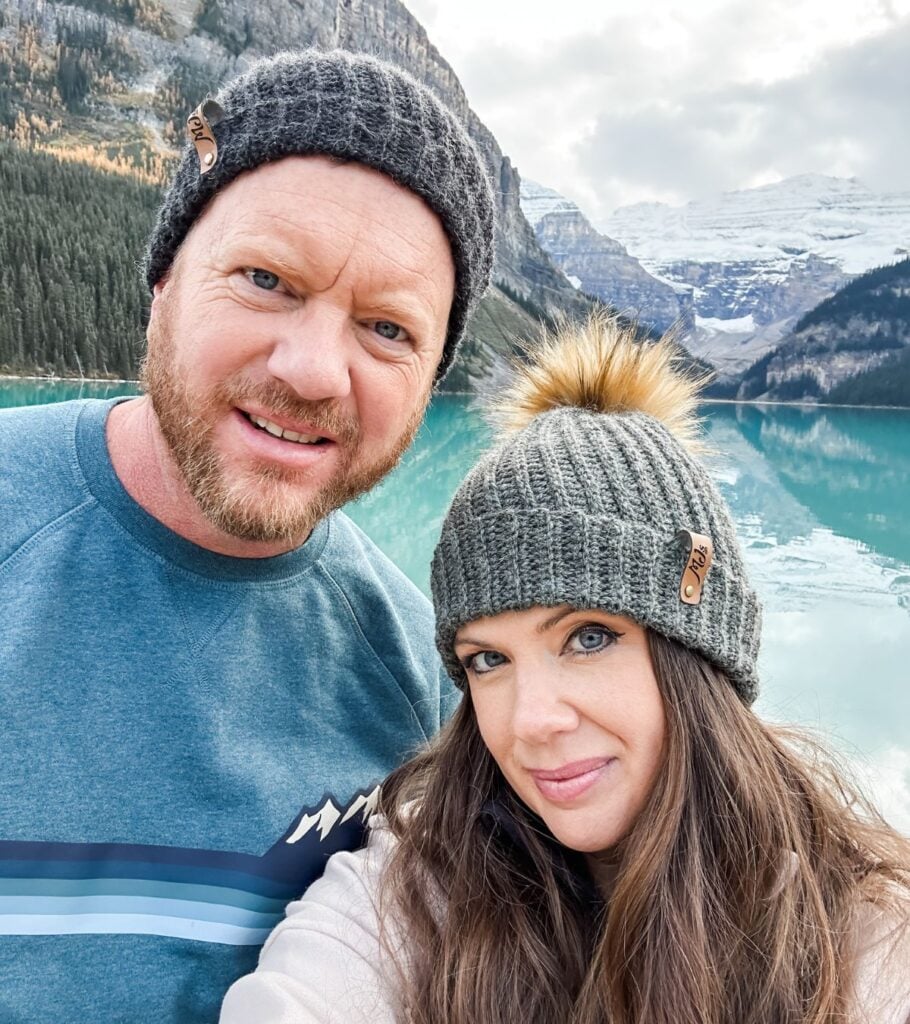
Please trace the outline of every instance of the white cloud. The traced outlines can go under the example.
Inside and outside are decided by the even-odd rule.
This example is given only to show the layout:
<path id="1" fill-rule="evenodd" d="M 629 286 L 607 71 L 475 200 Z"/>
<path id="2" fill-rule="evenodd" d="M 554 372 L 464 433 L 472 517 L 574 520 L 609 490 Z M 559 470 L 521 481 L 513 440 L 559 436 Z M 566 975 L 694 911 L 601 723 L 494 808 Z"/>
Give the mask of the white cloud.
<path id="1" fill-rule="evenodd" d="M 876 188 L 907 189 L 910 148 L 905 127 L 910 118 L 910 0 L 858 0 L 835 6 L 827 0 L 703 0 L 682 5 L 675 0 L 645 0 L 634 9 L 584 0 L 564 0 L 558 5 L 499 0 L 460 0 L 458 5 L 419 0 L 408 4 L 461 79 L 471 103 L 523 174 L 556 188 L 578 201 L 596 222 L 604 220 L 616 205 L 647 199 L 681 201 L 724 188 L 750 187 L 803 171 L 859 176 Z"/>
<path id="2" fill-rule="evenodd" d="M 910 23 L 909 19 L 898 28 L 825 55 L 807 72 L 771 83 L 747 83 L 700 89 L 681 95 L 671 108 L 656 102 L 633 111 L 604 110 L 586 139 L 577 144 L 574 154 L 575 174 L 593 184 L 606 168 L 618 191 L 639 186 L 675 201 L 808 171 L 860 177 L 873 187 L 894 190 L 909 187 L 910 143 L 905 128 L 910 118 Z M 597 220 L 610 212 L 603 207 L 590 211 Z"/>

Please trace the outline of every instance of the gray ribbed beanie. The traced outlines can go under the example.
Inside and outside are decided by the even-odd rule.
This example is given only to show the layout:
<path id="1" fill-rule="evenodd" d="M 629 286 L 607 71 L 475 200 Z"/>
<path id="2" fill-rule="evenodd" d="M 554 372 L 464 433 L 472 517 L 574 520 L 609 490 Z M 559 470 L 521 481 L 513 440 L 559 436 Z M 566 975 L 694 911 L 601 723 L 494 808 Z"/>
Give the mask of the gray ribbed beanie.
<path id="1" fill-rule="evenodd" d="M 459 119 L 426 88 L 404 71 L 374 57 L 342 51 L 305 50 L 261 59 L 221 89 L 215 100 L 221 109 L 205 128 L 214 134 L 218 158 L 201 174 L 200 157 L 191 142 L 185 146 L 176 174 L 166 193 L 148 245 L 145 268 L 150 289 L 166 273 L 190 227 L 215 193 L 243 172 L 290 155 L 328 155 L 359 162 L 382 171 L 424 199 L 440 219 L 451 246 L 455 270 L 455 291 L 445 346 L 436 377 L 440 380 L 449 368 L 468 319 L 489 282 L 493 258 L 494 203 L 491 186 L 483 160 Z"/>
<path id="2" fill-rule="evenodd" d="M 543 346 L 516 386 L 499 403 L 519 429 L 484 456 L 459 487 L 444 522 L 432 566 L 432 589 L 437 619 L 437 645 L 452 679 L 464 686 L 464 673 L 452 650 L 457 628 L 473 619 L 537 605 L 598 608 L 625 615 L 700 652 L 726 672 L 744 701 L 750 703 L 757 694 L 756 661 L 760 638 L 760 607 L 747 577 L 728 508 L 700 461 L 691 452 L 697 383 L 674 368 L 671 346 L 640 344 L 605 317 L 595 317 L 581 329 L 564 328 L 559 338 Z M 687 585 L 690 547 L 681 530 L 708 537 L 713 545 L 713 560 L 700 586 Z M 682 594 L 701 596 L 698 603 L 687 603 Z"/>

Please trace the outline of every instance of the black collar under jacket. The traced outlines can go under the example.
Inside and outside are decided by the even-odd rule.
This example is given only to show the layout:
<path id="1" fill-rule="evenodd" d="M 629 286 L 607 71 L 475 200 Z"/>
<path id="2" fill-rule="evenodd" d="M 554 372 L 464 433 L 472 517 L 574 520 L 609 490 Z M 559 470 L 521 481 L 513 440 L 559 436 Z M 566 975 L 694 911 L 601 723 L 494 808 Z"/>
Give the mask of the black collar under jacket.
<path id="1" fill-rule="evenodd" d="M 549 856 L 556 879 L 566 896 L 579 904 L 593 921 L 601 921 L 605 907 L 603 897 L 594 880 L 585 856 L 562 845 L 551 833 L 541 818 L 526 808 L 523 813 L 527 820 L 519 823 L 507 797 L 497 795 L 485 802 L 480 813 L 481 822 L 493 838 L 507 847 L 523 866 L 531 867 L 532 859 L 525 836 L 525 829 L 532 829 L 541 841 Z"/>

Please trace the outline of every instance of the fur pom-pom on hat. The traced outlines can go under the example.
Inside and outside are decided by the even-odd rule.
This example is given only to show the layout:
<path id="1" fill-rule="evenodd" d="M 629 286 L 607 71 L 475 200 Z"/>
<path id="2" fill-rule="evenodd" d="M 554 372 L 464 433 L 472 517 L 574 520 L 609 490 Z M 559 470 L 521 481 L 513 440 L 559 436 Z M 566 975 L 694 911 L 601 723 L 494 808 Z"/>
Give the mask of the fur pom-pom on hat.
<path id="1" fill-rule="evenodd" d="M 749 583 L 728 507 L 696 454 L 703 449 L 696 403 L 705 377 L 693 374 L 670 337 L 656 343 L 638 340 L 634 329 L 601 312 L 579 325 L 564 324 L 540 340 L 516 369 L 513 384 L 497 395 L 492 417 L 502 430 L 497 444 L 468 474 L 451 502 L 434 555 L 431 580 L 437 623 L 437 646 L 452 679 L 464 686 L 464 674 L 452 649 L 458 628 L 475 619 L 534 606 L 596 608 L 626 616 L 697 651 L 724 670 L 744 701 L 751 702 L 757 694 L 756 662 L 760 638 L 760 605 Z"/>
<path id="2" fill-rule="evenodd" d="M 699 394 L 712 375 L 697 375 L 683 365 L 683 354 L 670 331 L 657 342 L 642 339 L 635 325 L 605 311 L 596 311 L 581 325 L 565 321 L 524 350 L 525 359 L 514 361 L 512 382 L 504 394 L 499 394 L 489 414 L 492 423 L 505 435 L 524 429 L 535 416 L 557 408 L 572 407 L 603 413 L 641 412 L 657 419 L 692 453 L 706 450 L 701 435 L 701 422 L 697 414 Z"/>

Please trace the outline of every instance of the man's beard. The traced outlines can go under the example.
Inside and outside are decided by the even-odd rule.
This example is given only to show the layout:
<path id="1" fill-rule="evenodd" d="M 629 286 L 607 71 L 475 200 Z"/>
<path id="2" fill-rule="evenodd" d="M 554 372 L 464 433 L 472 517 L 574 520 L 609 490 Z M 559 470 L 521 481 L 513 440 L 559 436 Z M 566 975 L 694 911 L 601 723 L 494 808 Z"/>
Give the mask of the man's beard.
<path id="1" fill-rule="evenodd" d="M 141 385 L 150 399 L 169 451 L 201 513 L 217 528 L 230 536 L 249 541 L 302 545 L 317 524 L 331 512 L 373 487 L 397 465 L 419 428 L 429 397 L 429 389 L 423 395 L 404 429 L 385 452 L 368 465 L 357 465 L 357 446 L 360 434 L 357 418 L 341 412 L 331 400 L 313 402 L 300 399 L 293 391 L 275 380 L 253 381 L 239 377 L 224 382 L 205 395 L 193 396 L 182 381 L 176 366 L 171 308 L 163 308 L 158 329 L 150 333 L 148 353 L 141 370 Z M 316 491 L 307 485 L 307 472 L 266 463 L 233 472 L 224 466 L 211 438 L 216 424 L 240 404 L 253 402 L 277 415 L 304 422 L 315 432 L 333 436 L 341 458 L 331 479 Z"/>

